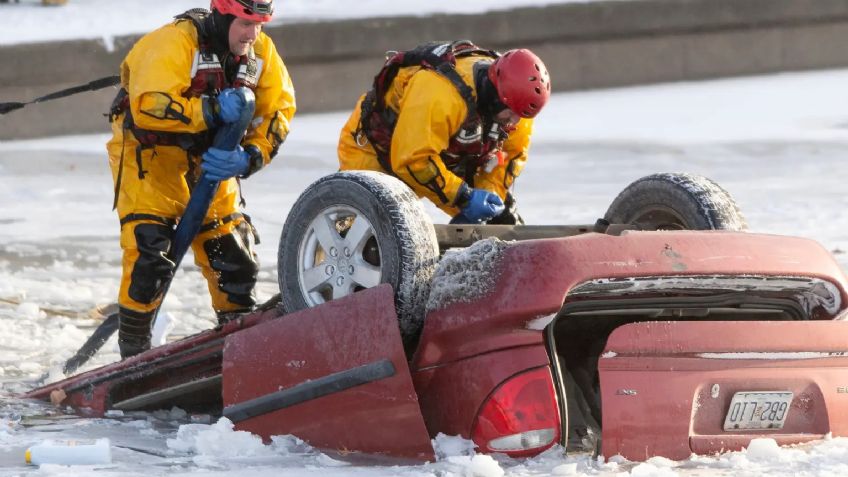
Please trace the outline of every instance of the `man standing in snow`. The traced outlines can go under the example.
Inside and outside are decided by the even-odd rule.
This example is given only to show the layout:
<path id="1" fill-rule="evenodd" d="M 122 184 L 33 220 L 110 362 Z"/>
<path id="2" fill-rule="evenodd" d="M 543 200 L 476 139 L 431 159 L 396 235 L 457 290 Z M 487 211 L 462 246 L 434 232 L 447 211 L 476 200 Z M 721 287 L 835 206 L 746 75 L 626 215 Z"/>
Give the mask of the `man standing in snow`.
<path id="1" fill-rule="evenodd" d="M 535 54 L 525 49 L 511 50 L 503 54 L 481 49 L 466 40 L 449 43 L 428 43 L 413 50 L 392 54 L 374 81 L 373 88 L 361 98 L 341 132 L 338 148 L 341 170 L 360 169 L 381 171 L 395 175 L 412 188 L 419 196 L 428 198 L 453 218 L 451 223 L 521 224 L 510 189 L 526 163 L 533 119 L 545 105 L 550 95 L 550 79 L 545 65 Z"/>
<path id="2" fill-rule="evenodd" d="M 260 30 L 272 18 L 273 0 L 211 0 L 211 12 L 196 8 L 176 17 L 175 21 L 142 37 L 121 64 L 121 89 L 113 104 L 111 115 L 113 136 L 107 145 L 115 188 L 115 204 L 121 224 L 121 246 L 123 250 L 123 273 L 119 294 L 119 343 L 122 359 L 150 349 L 152 321 L 176 266 L 168 255 L 174 239 L 175 224 L 183 213 L 202 170 L 210 181 L 221 181 L 199 233 L 192 243 L 195 259 L 205 278 L 219 322 L 236 313 L 251 311 L 255 305 L 254 288 L 259 268 L 254 250 L 255 232 L 247 216 L 243 214 L 239 180 L 251 176 L 272 160 L 289 132 L 289 125 L 296 109 L 293 84 L 272 40 Z M 255 110 L 247 130 L 239 134 L 242 143 L 232 151 L 211 147 L 216 132 L 249 117 L 244 96 L 255 96 Z"/>

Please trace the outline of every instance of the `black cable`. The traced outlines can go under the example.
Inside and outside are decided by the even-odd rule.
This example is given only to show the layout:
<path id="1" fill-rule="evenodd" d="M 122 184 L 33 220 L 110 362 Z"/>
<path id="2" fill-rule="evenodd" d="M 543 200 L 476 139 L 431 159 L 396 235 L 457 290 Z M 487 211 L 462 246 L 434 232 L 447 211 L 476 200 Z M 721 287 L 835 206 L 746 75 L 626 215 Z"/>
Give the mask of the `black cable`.
<path id="1" fill-rule="evenodd" d="M 39 97 L 27 102 L 14 102 L 0 103 L 0 116 L 16 110 L 21 109 L 27 105 L 38 103 L 69 96 L 83 92 L 89 91 L 93 91 L 116 85 L 120 83 L 120 76 L 114 75 L 91 81 L 83 85 L 76 86 L 51 93 L 47 95 Z"/>

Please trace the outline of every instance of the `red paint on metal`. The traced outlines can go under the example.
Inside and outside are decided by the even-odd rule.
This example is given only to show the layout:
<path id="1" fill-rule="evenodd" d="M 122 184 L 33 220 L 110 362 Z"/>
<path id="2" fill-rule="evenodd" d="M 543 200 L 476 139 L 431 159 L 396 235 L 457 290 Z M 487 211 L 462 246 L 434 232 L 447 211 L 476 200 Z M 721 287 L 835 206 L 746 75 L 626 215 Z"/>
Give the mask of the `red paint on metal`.
<path id="1" fill-rule="evenodd" d="M 526 329 L 528 320 L 557 314 L 571 289 L 590 280 L 666 276 L 799 276 L 819 278 L 833 284 L 841 296 L 840 312 L 846 305 L 846 277 L 828 252 L 815 242 L 798 238 L 727 232 L 635 232 L 616 237 L 596 234 L 524 242 L 508 246 L 495 269 L 499 273 L 489 288 L 470 301 L 451 304 L 429 313 L 413 364 L 415 386 L 413 390 L 398 333 L 391 289 L 386 285 L 283 318 L 277 310 L 251 314 L 238 321 L 150 351 L 139 356 L 78 375 L 28 393 L 26 397 L 48 399 L 52 390 L 69 390 L 66 403 L 98 415 L 108 409 L 116 383 L 122 384 L 121 399 L 194 378 L 180 372 L 166 376 L 157 363 L 167 359 L 175 367 L 208 353 L 222 350 L 226 336 L 225 361 L 211 357 L 201 366 L 223 366 L 225 405 L 241 402 L 328 374 L 389 357 L 399 375 L 245 421 L 239 427 L 265 436 L 292 432 L 319 447 L 433 459 L 422 412 L 431 435 L 440 432 L 469 436 L 473 420 L 486 396 L 502 381 L 515 373 L 548 363 L 540 331 Z M 710 452 L 746 444 L 750 437 L 774 433 L 725 434 L 721 428 L 732 389 L 752 391 L 751 385 L 794 391 L 793 411 L 777 442 L 798 442 L 827 432 L 848 436 L 848 405 L 848 383 L 839 380 L 848 365 L 844 356 L 798 361 L 717 360 L 696 357 L 693 353 L 718 352 L 846 351 L 846 322 L 701 322 L 627 324 L 613 332 L 607 346 L 619 355 L 600 360 L 604 414 L 604 455 L 620 453 L 633 460 L 658 455 L 684 459 L 691 451 Z M 720 384 L 719 398 L 711 398 L 712 384 Z M 749 333 L 756 332 L 767 338 L 754 340 Z M 636 395 L 617 392 L 636 389 Z"/>
<path id="2" fill-rule="evenodd" d="M 113 399 L 109 392 L 119 383 L 123 386 L 121 399 L 126 399 L 134 395 L 146 393 L 157 389 L 150 386 L 150 380 L 157 381 L 160 386 L 174 385 L 196 379 L 195 374 L 181 372 L 167 374 L 167 367 L 155 364 L 167 361 L 169 367 L 177 367 L 202 355 L 211 354 L 222 349 L 224 336 L 273 318 L 280 314 L 275 310 L 256 312 L 212 330 L 205 331 L 182 340 L 157 347 L 136 356 L 88 371 L 28 392 L 23 397 L 50 401 L 50 392 L 62 390 L 68 397 L 61 403 L 86 411 L 89 415 L 101 416 L 109 407 Z M 220 366 L 220 354 L 216 357 L 210 358 L 206 366 Z M 154 376 L 161 372 L 165 372 L 166 376 Z M 177 353 L 181 356 L 172 359 Z"/>
<path id="3" fill-rule="evenodd" d="M 237 428 L 255 433 L 267 439 L 274 435 L 293 434 L 317 447 L 345 452 L 360 452 L 423 460 L 434 460 L 434 455 L 419 407 L 403 349 L 394 308 L 393 292 L 390 286 L 382 285 L 317 307 L 288 315 L 229 336 L 224 349 L 223 394 L 225 407 L 234 405 L 329 375 L 385 359 L 390 359 L 397 373 L 393 376 L 300 403 L 237 423 Z"/>
<path id="4" fill-rule="evenodd" d="M 418 369 L 501 348 L 508 344 L 504 339 L 511 330 L 523 328 L 528 320 L 558 312 L 570 290 L 577 285 L 596 279 L 688 275 L 800 276 L 820 278 L 833 284 L 839 290 L 843 309 L 848 303 L 846 276 L 828 251 L 815 241 L 796 237 L 720 231 L 662 231 L 658 232 L 626 232 L 619 237 L 593 233 L 557 239 L 530 240 L 514 244 L 506 249 L 498 263 L 492 265 L 500 272 L 488 290 L 481 290 L 480 296 L 470 301 L 454 303 L 429 313 L 412 367 Z"/>
<path id="5" fill-rule="evenodd" d="M 741 448 L 757 437 L 771 437 L 781 444 L 803 442 L 822 437 L 829 432 L 836 436 L 848 436 L 848 393 L 838 391 L 846 385 L 848 367 L 848 321 L 787 322 L 700 322 L 652 322 L 623 325 L 611 334 L 599 363 L 603 413 L 603 453 L 607 458 L 618 453 L 631 460 L 642 460 L 658 455 L 674 459 L 685 459 L 692 453 L 706 454 Z M 783 430 L 724 431 L 723 425 L 732 396 L 739 391 L 792 391 L 794 396 Z M 787 353 L 811 353 L 827 355 L 808 359 L 792 359 Z M 751 353 L 771 353 L 770 359 L 757 359 Z"/>
<path id="6" fill-rule="evenodd" d="M 459 435 L 470 439 L 472 427 L 477 414 L 485 400 L 497 386 L 510 377 L 533 368 L 549 365 L 549 360 L 540 334 L 536 333 L 537 341 L 536 345 L 507 349 L 472 357 L 433 368 L 415 372 L 413 376 L 423 415 L 432 438 L 440 432 L 450 435 Z"/>

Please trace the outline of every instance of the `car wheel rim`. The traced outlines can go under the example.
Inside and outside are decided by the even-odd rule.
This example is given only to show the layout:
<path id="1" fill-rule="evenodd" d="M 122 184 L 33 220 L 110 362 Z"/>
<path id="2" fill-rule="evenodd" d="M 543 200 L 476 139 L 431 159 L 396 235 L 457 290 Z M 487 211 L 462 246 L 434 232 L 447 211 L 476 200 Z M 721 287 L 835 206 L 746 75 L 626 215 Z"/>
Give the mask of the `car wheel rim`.
<path id="1" fill-rule="evenodd" d="M 380 254 L 373 225 L 358 209 L 348 206 L 334 206 L 321 211 L 310 223 L 299 248 L 298 259 L 298 278 L 300 290 L 308 305 L 312 306 L 352 294 L 357 291 L 375 286 L 381 283 L 382 277 Z"/>
<path id="2" fill-rule="evenodd" d="M 686 230 L 690 228 L 682 216 L 672 209 L 660 206 L 653 206 L 648 209 L 640 210 L 630 222 L 639 226 L 644 230 Z"/>

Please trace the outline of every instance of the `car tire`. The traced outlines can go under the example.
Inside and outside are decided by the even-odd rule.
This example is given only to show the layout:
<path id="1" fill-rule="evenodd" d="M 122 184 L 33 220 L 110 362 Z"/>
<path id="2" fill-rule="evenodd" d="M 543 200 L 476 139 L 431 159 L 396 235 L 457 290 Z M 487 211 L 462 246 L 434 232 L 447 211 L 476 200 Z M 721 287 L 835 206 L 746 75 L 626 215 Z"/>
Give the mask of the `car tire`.
<path id="1" fill-rule="evenodd" d="M 395 303 L 402 337 L 407 344 L 415 340 L 423 323 L 431 279 L 439 256 L 439 249 L 432 223 L 418 197 L 399 179 L 378 172 L 366 171 L 346 171 L 323 177 L 308 187 L 294 204 L 283 228 L 278 251 L 278 276 L 284 312 L 294 312 L 383 283 L 391 284 L 395 293 Z"/>
<path id="2" fill-rule="evenodd" d="M 604 217 L 607 222 L 618 224 L 631 224 L 643 230 L 725 230 L 738 231 L 747 230 L 747 224 L 738 206 L 729 193 L 713 181 L 703 176 L 683 173 L 660 173 L 644 177 L 630 184 L 612 202 Z"/>

